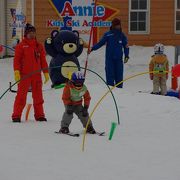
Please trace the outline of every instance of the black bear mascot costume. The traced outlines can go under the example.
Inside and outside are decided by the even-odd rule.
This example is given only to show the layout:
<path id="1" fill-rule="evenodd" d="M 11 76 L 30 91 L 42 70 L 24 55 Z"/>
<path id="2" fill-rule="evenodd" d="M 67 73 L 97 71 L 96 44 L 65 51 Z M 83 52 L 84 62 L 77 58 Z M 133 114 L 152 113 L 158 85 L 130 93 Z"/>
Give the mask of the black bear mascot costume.
<path id="1" fill-rule="evenodd" d="M 51 37 L 46 39 L 45 44 L 45 48 L 48 55 L 53 56 L 49 65 L 49 70 L 50 76 L 52 83 L 52 87 L 54 87 L 61 84 L 66 82 L 68 78 L 69 75 L 74 72 L 80 70 L 80 66 L 77 57 L 82 53 L 83 49 L 83 43 L 82 39 L 79 38 L 79 34 L 77 31 L 61 30 L 62 31 L 53 30 L 51 33 Z"/>

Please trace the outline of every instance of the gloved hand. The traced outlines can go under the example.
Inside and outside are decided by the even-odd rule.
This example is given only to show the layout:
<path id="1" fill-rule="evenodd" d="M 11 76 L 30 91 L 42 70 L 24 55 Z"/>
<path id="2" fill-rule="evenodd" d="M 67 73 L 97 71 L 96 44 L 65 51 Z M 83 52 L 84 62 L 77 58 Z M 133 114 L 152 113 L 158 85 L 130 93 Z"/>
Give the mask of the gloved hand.
<path id="1" fill-rule="evenodd" d="M 150 79 L 153 80 L 153 73 L 150 73 Z"/>
<path id="2" fill-rule="evenodd" d="M 67 114 L 71 115 L 72 113 L 73 115 L 73 106 L 71 105 L 67 105 L 66 110 Z"/>
<path id="3" fill-rule="evenodd" d="M 125 57 L 124 59 L 124 63 L 127 63 L 129 59 L 129 57 Z"/>
<path id="4" fill-rule="evenodd" d="M 44 73 L 44 79 L 45 77 L 44 84 L 46 84 L 49 80 L 49 73 Z"/>
<path id="5" fill-rule="evenodd" d="M 21 78 L 20 71 L 19 70 L 15 70 L 14 73 L 14 78 L 16 82 L 20 80 Z"/>
<path id="6" fill-rule="evenodd" d="M 84 106 L 82 110 L 82 115 L 83 117 L 87 117 L 88 115 L 88 106 L 84 105 Z"/>

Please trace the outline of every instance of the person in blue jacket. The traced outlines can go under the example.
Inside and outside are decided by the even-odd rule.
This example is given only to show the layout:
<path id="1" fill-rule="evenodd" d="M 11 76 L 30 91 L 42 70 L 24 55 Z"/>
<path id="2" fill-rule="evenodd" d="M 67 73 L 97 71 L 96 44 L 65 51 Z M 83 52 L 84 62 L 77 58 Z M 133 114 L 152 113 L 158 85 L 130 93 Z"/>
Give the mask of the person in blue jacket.
<path id="1" fill-rule="evenodd" d="M 112 21 L 112 26 L 110 27 L 110 31 L 106 32 L 103 36 L 101 40 L 91 48 L 90 52 L 96 50 L 100 48 L 104 45 L 106 44 L 106 54 L 105 67 L 106 77 L 106 81 L 108 85 L 113 86 L 123 80 L 124 63 L 125 63 L 127 63 L 129 58 L 129 50 L 127 37 L 125 35 L 122 31 L 121 25 L 121 21 L 117 18 L 114 18 Z M 121 84 L 116 87 L 121 88 L 123 87 L 123 84 Z M 123 52 L 124 54 L 124 62 L 123 61 Z"/>

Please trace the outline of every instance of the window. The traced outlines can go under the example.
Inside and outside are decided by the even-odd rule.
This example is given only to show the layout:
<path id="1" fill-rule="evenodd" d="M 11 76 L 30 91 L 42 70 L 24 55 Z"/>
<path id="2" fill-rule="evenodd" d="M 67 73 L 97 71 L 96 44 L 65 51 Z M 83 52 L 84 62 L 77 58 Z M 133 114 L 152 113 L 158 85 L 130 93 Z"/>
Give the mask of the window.
<path id="1" fill-rule="evenodd" d="M 129 0 L 129 5 L 130 3 L 129 10 L 129 33 L 140 34 L 147 34 L 149 31 L 149 1 L 151 0 Z"/>
<path id="2" fill-rule="evenodd" d="M 180 0 L 176 0 L 175 3 L 175 27 L 176 33 L 180 33 Z"/>

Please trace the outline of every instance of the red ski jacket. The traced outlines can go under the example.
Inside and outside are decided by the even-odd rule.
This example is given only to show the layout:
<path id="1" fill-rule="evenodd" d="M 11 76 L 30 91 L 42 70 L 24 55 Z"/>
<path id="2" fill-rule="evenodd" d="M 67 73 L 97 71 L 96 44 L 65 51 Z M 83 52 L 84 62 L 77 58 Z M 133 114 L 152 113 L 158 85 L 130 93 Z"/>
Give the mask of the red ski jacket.
<path id="1" fill-rule="evenodd" d="M 26 75 L 35 71 L 37 71 L 43 68 L 48 68 L 48 67 L 45 56 L 45 51 L 43 46 L 34 39 L 32 40 L 25 38 L 16 46 L 15 50 L 14 65 L 14 71 L 17 70 L 19 70 L 22 75 Z M 42 71 L 45 73 L 48 72 L 48 69 L 46 69 Z M 36 73 L 38 74 L 42 73 L 40 72 Z"/>
<path id="2" fill-rule="evenodd" d="M 69 83 L 66 83 L 65 87 L 64 87 L 63 94 L 62 94 L 62 99 L 65 105 L 82 105 L 82 102 L 84 100 L 84 105 L 85 105 L 89 107 L 90 102 L 91 98 L 88 90 L 87 90 L 87 87 L 84 85 L 82 89 L 79 90 L 75 89 L 75 86 L 72 85 L 72 84 Z M 74 98 L 77 98 L 77 101 L 73 100 Z M 75 94 L 73 92 L 75 90 L 77 94 Z M 78 98 L 76 97 L 76 95 L 79 96 Z M 78 94 L 78 91 L 79 91 L 79 94 Z M 78 99 L 79 98 L 79 100 Z M 75 96 L 75 97 L 74 97 Z"/>

